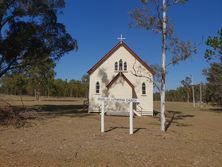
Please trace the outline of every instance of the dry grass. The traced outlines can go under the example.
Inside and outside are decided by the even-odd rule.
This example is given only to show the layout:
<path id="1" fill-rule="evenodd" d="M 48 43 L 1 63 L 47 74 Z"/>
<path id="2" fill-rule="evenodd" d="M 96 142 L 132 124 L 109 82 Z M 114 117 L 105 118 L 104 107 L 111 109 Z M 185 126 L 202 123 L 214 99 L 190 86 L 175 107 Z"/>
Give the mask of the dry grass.
<path id="1" fill-rule="evenodd" d="M 34 99 L 36 98 L 32 96 L 22 96 L 8 95 L 0 94 L 0 125 L 12 125 L 17 128 L 20 127 L 24 126 L 26 124 L 28 119 L 41 115 L 44 115 L 45 118 L 45 114 L 38 114 L 42 111 L 53 111 L 53 114 L 56 114 L 57 111 L 61 111 L 65 110 L 69 108 L 73 108 L 77 110 L 82 111 L 87 109 L 87 106 L 85 105 L 86 99 L 84 98 L 59 97 L 42 97 L 38 100 Z"/>
<path id="2" fill-rule="evenodd" d="M 22 106 L 24 104 L 26 106 L 43 105 L 70 105 L 79 104 L 83 104 L 83 101 L 87 99 L 83 98 L 79 98 L 65 97 L 40 97 L 40 100 L 36 100 L 34 96 L 22 96 L 6 95 L 0 94 L 0 101 L 2 100 L 6 101 L 12 105 L 15 106 Z"/>
<path id="3" fill-rule="evenodd" d="M 33 111 L 33 117 L 26 117 L 27 124 L 22 128 L 17 129 L 11 126 L 0 126 L 0 166 L 83 166 L 171 166 L 216 166 L 220 167 L 222 163 L 222 112 L 220 108 L 209 108 L 209 105 L 202 108 L 193 108 L 191 104 L 179 103 L 167 103 L 167 123 L 169 126 L 166 133 L 160 133 L 159 117 L 135 117 L 134 121 L 135 135 L 129 135 L 128 122 L 128 117 L 119 117 L 105 116 L 105 125 L 106 133 L 100 133 L 100 120 L 98 114 L 89 114 L 81 109 L 82 101 L 78 99 L 79 103 L 74 98 L 72 102 L 62 101 L 42 101 L 38 111 Z M 154 107 L 157 112 L 159 111 L 159 103 L 155 101 Z"/>

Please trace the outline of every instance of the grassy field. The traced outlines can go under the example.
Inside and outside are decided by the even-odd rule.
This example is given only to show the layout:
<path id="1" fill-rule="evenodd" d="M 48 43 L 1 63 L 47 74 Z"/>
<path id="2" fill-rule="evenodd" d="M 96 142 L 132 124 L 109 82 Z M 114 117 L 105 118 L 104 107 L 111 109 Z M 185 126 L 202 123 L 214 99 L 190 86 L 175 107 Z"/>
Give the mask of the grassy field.
<path id="1" fill-rule="evenodd" d="M 39 101 L 38 99 L 37 101 L 34 96 L 22 96 L 6 95 L 0 94 L 0 100 L 7 101 L 7 102 L 14 106 L 22 106 L 24 104 L 26 106 L 44 105 L 75 105 L 75 104 L 79 105 L 83 104 L 84 100 L 87 100 L 84 98 L 80 98 L 62 97 L 40 97 Z"/>
<path id="2" fill-rule="evenodd" d="M 128 121 L 128 117 L 121 117 L 105 116 L 105 134 L 100 133 L 100 119 L 98 114 L 90 114 L 85 110 L 82 109 L 84 99 L 63 98 L 42 98 L 39 102 L 29 97 L 22 97 L 23 105 L 19 97 L 15 96 L 5 96 L 1 95 L 0 98 L 6 100 L 12 105 L 24 106 L 28 108 L 27 112 L 23 114 L 25 125 L 19 129 L 12 126 L 0 126 L 0 166 L 84 166 L 170 166 L 213 166 L 220 167 L 222 163 L 222 113 L 221 108 L 215 107 L 205 106 L 201 108 L 193 108 L 191 104 L 168 102 L 166 105 L 167 111 L 167 132 L 161 134 L 158 115 L 155 117 L 134 117 L 134 134 L 129 136 Z M 159 102 L 154 102 L 154 107 L 155 111 L 159 112 Z"/>

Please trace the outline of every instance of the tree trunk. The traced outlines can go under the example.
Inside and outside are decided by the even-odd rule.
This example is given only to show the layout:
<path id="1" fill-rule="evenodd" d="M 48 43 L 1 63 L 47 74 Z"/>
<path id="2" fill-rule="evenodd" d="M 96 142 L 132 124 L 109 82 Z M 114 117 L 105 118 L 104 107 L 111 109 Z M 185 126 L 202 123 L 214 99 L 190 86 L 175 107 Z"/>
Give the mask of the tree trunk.
<path id="1" fill-rule="evenodd" d="M 37 94 L 36 89 L 34 89 L 35 98 L 37 101 Z"/>
<path id="2" fill-rule="evenodd" d="M 72 92 L 72 88 L 70 91 L 70 97 L 74 96 L 72 95 L 73 93 Z"/>
<path id="3" fill-rule="evenodd" d="M 48 99 L 50 95 L 50 91 L 48 87 L 47 92 L 47 97 Z"/>
<path id="4" fill-rule="evenodd" d="M 25 108 L 25 106 L 22 98 L 22 94 L 20 92 L 20 98 L 23 108 L 24 110 Z"/>
<path id="5" fill-rule="evenodd" d="M 35 99 L 38 100 L 40 99 L 40 91 L 37 89 L 35 89 Z"/>
<path id="6" fill-rule="evenodd" d="M 40 99 L 40 91 L 38 89 L 38 102 Z"/>
<path id="7" fill-rule="evenodd" d="M 162 132 L 165 132 L 166 128 L 165 130 L 165 120 L 166 122 L 165 115 L 165 88 L 166 72 L 166 67 L 165 63 L 166 59 L 166 0 L 163 0 L 163 16 L 162 39 L 162 69 L 161 86 L 161 105 L 160 103 L 161 107 L 161 126 L 160 128 Z"/>
<path id="8" fill-rule="evenodd" d="M 187 93 L 187 102 L 189 105 L 189 98 L 190 100 L 189 92 L 188 90 Z"/>
<path id="9" fill-rule="evenodd" d="M 193 107 L 195 107 L 195 92 L 194 85 L 192 85 L 192 89 L 193 99 Z"/>
<path id="10" fill-rule="evenodd" d="M 202 83 L 200 83 L 200 103 L 201 105 L 203 100 L 202 99 Z"/>
<path id="11" fill-rule="evenodd" d="M 194 86 L 192 82 L 192 87 L 193 99 L 193 107 L 197 106 L 195 104 L 195 91 L 194 93 L 195 89 L 194 91 Z M 192 81 L 193 83 L 193 78 Z"/>

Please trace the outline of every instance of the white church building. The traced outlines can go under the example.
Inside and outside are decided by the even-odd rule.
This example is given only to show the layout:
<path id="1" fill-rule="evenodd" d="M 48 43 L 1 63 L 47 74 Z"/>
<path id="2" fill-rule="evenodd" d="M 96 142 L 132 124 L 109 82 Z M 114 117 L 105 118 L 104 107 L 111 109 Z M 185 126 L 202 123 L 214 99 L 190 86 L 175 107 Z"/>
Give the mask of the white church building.
<path id="1" fill-rule="evenodd" d="M 133 50 L 131 50 L 121 38 L 119 43 L 115 46 L 103 57 L 91 68 L 88 72 L 90 78 L 89 87 L 89 112 L 101 112 L 101 101 L 98 100 L 99 97 L 125 98 L 135 98 L 140 102 L 133 105 L 133 113 L 139 116 L 146 115 L 153 115 L 153 78 L 154 72 L 151 67 L 144 62 Z M 129 105 L 124 103 L 110 102 L 111 101 L 105 103 L 106 112 L 129 112 Z"/>

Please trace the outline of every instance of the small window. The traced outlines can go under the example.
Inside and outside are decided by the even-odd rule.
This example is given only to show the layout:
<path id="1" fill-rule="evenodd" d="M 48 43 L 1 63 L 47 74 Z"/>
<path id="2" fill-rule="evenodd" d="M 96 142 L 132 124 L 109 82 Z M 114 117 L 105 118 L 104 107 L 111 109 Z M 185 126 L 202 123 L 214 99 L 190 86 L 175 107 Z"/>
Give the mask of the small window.
<path id="1" fill-rule="evenodd" d="M 97 94 L 100 93 L 100 86 L 99 82 L 96 82 L 96 92 Z"/>
<path id="2" fill-rule="evenodd" d="M 146 95 L 146 84 L 144 83 L 142 83 L 142 95 Z"/>
<path id="3" fill-rule="evenodd" d="M 123 67 L 122 68 L 123 64 L 122 59 L 120 59 L 119 62 L 119 70 L 122 71 Z"/>
<path id="4" fill-rule="evenodd" d="M 118 62 L 115 62 L 115 71 L 119 70 L 118 69 Z"/>
<path id="5" fill-rule="evenodd" d="M 128 63 L 124 62 L 124 71 L 127 71 L 127 64 Z"/>

